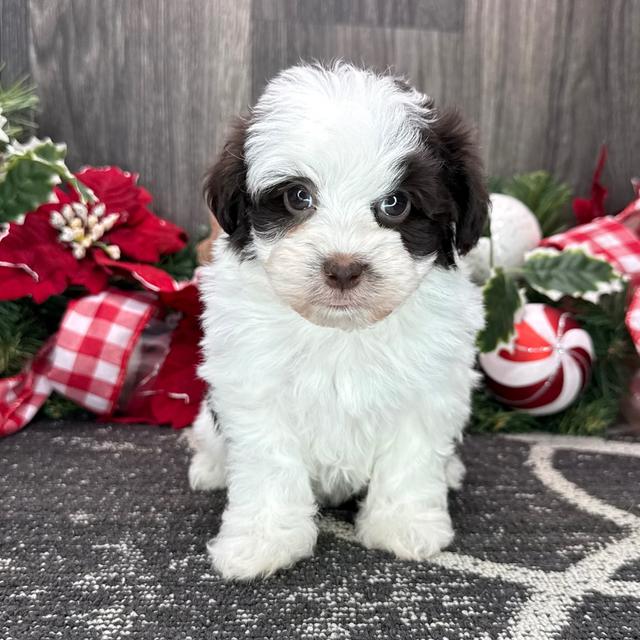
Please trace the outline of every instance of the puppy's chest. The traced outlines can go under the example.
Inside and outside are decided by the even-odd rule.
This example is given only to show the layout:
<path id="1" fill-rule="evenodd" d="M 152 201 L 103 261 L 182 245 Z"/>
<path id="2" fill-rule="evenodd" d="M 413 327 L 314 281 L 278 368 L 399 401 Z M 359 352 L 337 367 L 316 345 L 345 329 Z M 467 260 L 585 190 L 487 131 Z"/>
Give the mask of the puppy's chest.
<path id="1" fill-rule="evenodd" d="M 300 352 L 286 373 L 290 378 L 289 392 L 294 405 L 311 413 L 324 412 L 336 419 L 358 421 L 364 419 L 370 421 L 377 416 L 384 416 L 418 397 L 421 385 L 420 374 L 408 364 L 386 352 L 385 345 L 377 347 L 367 345 L 343 343 L 344 344 L 326 345 Z"/>

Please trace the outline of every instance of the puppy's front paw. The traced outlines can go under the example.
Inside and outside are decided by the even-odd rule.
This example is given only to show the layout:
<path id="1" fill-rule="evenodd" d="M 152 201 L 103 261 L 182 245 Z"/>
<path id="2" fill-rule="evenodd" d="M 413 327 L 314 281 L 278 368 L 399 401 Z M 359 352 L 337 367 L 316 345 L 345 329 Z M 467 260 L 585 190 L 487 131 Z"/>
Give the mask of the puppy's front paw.
<path id="1" fill-rule="evenodd" d="M 299 560 L 312 554 L 317 535 L 315 524 L 310 520 L 294 528 L 270 532 L 263 529 L 231 534 L 221 531 L 219 535 L 208 543 L 208 550 L 214 566 L 224 579 L 235 579 L 246 580 L 258 577 L 266 577 L 281 569 L 289 567 Z"/>
<path id="2" fill-rule="evenodd" d="M 190 487 L 194 490 L 215 490 L 224 488 L 226 483 L 225 478 L 224 459 L 215 459 L 203 452 L 196 452 L 193 457 L 189 466 L 188 475 Z"/>
<path id="3" fill-rule="evenodd" d="M 392 510 L 385 511 L 371 511 L 360 516 L 356 524 L 356 533 L 359 540 L 365 547 L 388 551 L 403 559 L 414 560 L 423 560 L 439 552 L 452 542 L 454 535 L 449 515 L 446 510 L 435 509 L 424 511 L 404 511 L 400 512 Z"/>

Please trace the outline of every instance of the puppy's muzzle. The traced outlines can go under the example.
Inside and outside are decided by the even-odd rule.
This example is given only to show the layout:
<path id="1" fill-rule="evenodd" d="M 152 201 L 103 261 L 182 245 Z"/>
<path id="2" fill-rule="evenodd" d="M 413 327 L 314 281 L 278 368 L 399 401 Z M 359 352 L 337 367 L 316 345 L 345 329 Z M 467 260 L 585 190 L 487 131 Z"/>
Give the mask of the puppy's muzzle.
<path id="1" fill-rule="evenodd" d="M 361 281 L 364 273 L 368 267 L 366 263 L 356 260 L 349 256 L 341 255 L 336 255 L 325 260 L 322 269 L 325 281 L 329 287 L 343 291 L 349 290 L 355 288 Z"/>

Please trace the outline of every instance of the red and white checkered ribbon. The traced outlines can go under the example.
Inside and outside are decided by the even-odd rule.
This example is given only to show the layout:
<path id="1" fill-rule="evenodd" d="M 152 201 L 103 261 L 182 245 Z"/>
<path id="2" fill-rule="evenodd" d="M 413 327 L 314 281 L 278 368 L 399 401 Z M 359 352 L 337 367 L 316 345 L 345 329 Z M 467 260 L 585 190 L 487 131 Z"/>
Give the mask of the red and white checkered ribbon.
<path id="1" fill-rule="evenodd" d="M 620 272 L 628 276 L 632 284 L 633 291 L 626 315 L 626 324 L 638 352 L 640 353 L 640 240 L 635 232 L 640 226 L 640 209 L 628 209 L 616 217 L 608 216 L 600 217 L 590 223 L 573 228 L 566 232 L 543 239 L 541 246 L 553 247 L 560 250 L 574 246 L 586 247 L 591 253 L 604 258 Z"/>
<path id="2" fill-rule="evenodd" d="M 142 331 L 158 307 L 155 295 L 143 292 L 125 292 L 117 290 L 109 290 L 71 302 L 62 320 L 58 333 L 47 342 L 28 368 L 16 376 L 0 380 L 0 436 L 8 435 L 28 424 L 53 390 L 71 399 L 79 405 L 99 415 L 108 415 L 114 410 L 127 368 L 129 358 Z"/>

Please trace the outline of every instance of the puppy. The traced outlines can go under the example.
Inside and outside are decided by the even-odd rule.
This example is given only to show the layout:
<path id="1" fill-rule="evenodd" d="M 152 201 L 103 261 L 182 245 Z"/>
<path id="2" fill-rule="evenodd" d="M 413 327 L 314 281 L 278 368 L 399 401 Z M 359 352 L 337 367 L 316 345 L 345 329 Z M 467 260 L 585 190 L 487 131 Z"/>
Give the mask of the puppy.
<path id="1" fill-rule="evenodd" d="M 339 63 L 330 68 L 302 65 L 284 71 L 271 81 L 248 118 L 239 120 L 204 186 L 208 202 L 225 233 L 216 241 L 213 262 L 202 275 L 204 341 L 200 373 L 211 389 L 189 436 L 195 453 L 188 473 L 193 489 L 228 488 L 228 502 L 219 533 L 207 546 L 214 565 L 225 578 L 247 579 L 268 575 L 312 553 L 318 532 L 314 519 L 319 505 L 335 505 L 367 489 L 356 523 L 356 534 L 365 547 L 386 550 L 404 559 L 423 560 L 447 546 L 454 536 L 447 505 L 447 487 L 459 485 L 464 470 L 453 449 L 470 414 L 470 394 L 476 380 L 474 340 L 483 323 L 482 299 L 458 261 L 477 242 L 485 221 L 488 201 L 476 148 L 457 112 L 438 110 L 431 99 L 399 79 Z"/>

